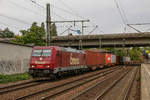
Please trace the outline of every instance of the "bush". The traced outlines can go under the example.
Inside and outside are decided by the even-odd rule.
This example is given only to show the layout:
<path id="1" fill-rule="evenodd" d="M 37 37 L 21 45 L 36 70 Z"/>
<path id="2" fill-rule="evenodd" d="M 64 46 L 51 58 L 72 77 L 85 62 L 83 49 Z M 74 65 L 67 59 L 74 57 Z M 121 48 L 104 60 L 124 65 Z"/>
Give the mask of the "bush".
<path id="1" fill-rule="evenodd" d="M 21 74 L 7 75 L 0 75 L 0 83 L 3 83 L 14 82 L 22 80 L 26 80 L 31 78 L 31 76 L 27 73 L 23 73 L 25 74 Z"/>

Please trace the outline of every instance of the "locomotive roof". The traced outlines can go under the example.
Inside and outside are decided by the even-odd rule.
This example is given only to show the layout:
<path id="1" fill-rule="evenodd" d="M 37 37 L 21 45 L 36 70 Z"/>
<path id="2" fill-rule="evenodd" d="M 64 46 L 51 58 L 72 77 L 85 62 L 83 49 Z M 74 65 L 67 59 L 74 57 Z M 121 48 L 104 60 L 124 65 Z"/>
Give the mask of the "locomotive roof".
<path id="1" fill-rule="evenodd" d="M 60 50 L 68 52 L 77 53 L 83 53 L 85 52 L 81 50 L 77 50 L 72 48 L 67 48 L 55 46 L 35 46 L 34 49 L 48 49 L 55 48 L 56 50 Z"/>

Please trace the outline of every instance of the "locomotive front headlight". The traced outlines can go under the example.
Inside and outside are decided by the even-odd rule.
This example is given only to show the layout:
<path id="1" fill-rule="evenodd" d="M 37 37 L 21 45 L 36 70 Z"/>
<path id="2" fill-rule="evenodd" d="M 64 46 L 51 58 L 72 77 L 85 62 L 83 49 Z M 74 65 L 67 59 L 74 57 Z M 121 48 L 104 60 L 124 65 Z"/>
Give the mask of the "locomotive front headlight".
<path id="1" fill-rule="evenodd" d="M 33 65 L 30 67 L 34 68 L 36 66 Z"/>
<path id="2" fill-rule="evenodd" d="M 48 65 L 45 66 L 48 68 L 50 68 L 50 66 Z"/>

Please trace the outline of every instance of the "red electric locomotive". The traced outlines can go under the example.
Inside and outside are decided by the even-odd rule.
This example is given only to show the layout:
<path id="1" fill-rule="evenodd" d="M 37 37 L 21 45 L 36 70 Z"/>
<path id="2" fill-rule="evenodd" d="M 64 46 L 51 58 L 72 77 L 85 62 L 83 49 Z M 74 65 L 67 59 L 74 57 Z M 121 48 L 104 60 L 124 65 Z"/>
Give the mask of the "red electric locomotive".
<path id="1" fill-rule="evenodd" d="M 85 53 L 83 51 L 79 50 L 72 49 L 70 48 L 66 48 L 54 46 L 36 46 L 38 47 L 34 47 L 32 53 L 30 61 L 30 65 L 29 72 L 33 77 L 50 77 L 54 75 L 59 75 L 67 72 L 68 73 L 73 71 L 77 71 L 79 68 L 81 72 L 82 68 L 83 70 L 87 68 L 85 64 Z"/>

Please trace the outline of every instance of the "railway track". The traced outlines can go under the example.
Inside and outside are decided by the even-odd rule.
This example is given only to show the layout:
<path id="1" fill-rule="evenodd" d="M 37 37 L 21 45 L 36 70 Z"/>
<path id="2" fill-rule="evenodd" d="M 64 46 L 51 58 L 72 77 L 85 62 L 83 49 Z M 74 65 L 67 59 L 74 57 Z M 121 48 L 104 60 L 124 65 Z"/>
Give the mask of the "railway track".
<path id="1" fill-rule="evenodd" d="M 125 94 L 122 100 L 128 100 L 131 90 L 134 84 L 135 79 L 136 81 L 136 76 L 138 73 L 138 69 L 136 69 L 136 72 L 135 72 L 133 77 L 132 77 L 128 87 L 127 88 L 125 92 Z"/>
<path id="2" fill-rule="evenodd" d="M 119 82 L 125 78 L 128 74 L 129 72 L 133 72 L 131 71 L 133 70 L 130 71 L 130 70 L 121 76 L 106 88 L 102 93 L 97 96 L 94 100 L 105 100 L 107 99 L 103 97 L 108 96 L 107 94 L 118 84 L 119 84 Z M 134 74 L 132 74 L 130 81 L 124 92 L 123 96 L 121 96 L 122 100 L 128 100 L 128 97 L 130 93 L 131 89 L 133 85 L 133 83 L 135 80 L 135 79 L 137 72 L 137 68 L 135 69 L 133 69 L 134 70 Z"/>
<path id="3" fill-rule="evenodd" d="M 103 86 L 105 87 L 103 84 L 107 84 L 107 81 L 110 81 L 111 84 L 111 81 L 110 80 L 114 79 L 114 77 L 115 77 L 120 74 L 113 75 L 114 76 L 108 77 L 101 81 L 100 81 L 96 83 L 94 85 L 89 86 L 89 87 L 83 90 L 81 92 L 75 95 L 74 95 L 71 97 L 72 100 L 82 100 L 81 98 L 86 99 L 82 97 L 87 96 L 89 94 L 91 95 L 91 93 L 88 93 L 94 90 L 95 91 L 95 88 L 99 88 L 98 86 L 102 86 L 101 88 L 102 88 Z M 129 68 L 122 71 L 121 73 L 127 74 L 131 70 Z M 102 89 L 99 89 L 102 90 Z M 125 71 L 123 72 L 123 71 Z M 94 89 L 92 90 L 92 89 Z M 92 93 L 93 93 L 93 92 Z M 95 94 L 94 94 L 95 95 Z M 90 99 L 91 99 L 91 98 Z"/>
<path id="4" fill-rule="evenodd" d="M 94 74 L 78 79 L 77 79 L 73 81 L 62 84 L 52 87 L 50 87 L 46 89 L 30 94 L 17 98 L 16 99 L 16 100 L 33 99 L 33 98 L 36 99 L 40 99 L 44 100 L 49 99 L 61 94 L 70 90 L 77 87 L 87 83 L 88 82 L 95 80 L 108 74 L 110 74 L 114 72 L 118 71 L 122 69 L 121 67 L 117 68 L 114 68 L 107 70 L 103 72 L 101 72 Z"/>
<path id="5" fill-rule="evenodd" d="M 2 87 L 0 89 L 0 95 L 4 94 L 15 91 L 27 88 L 37 85 L 43 84 L 43 82 L 40 82 L 33 80 L 32 81 L 21 83 L 8 86 Z"/>

